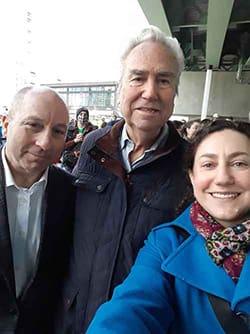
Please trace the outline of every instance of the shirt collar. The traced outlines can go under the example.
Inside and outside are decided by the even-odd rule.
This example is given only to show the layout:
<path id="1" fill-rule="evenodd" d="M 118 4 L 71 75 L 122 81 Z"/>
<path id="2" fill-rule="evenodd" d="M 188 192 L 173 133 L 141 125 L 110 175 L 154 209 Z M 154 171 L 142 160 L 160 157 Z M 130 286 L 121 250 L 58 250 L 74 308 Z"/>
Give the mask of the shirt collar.
<path id="1" fill-rule="evenodd" d="M 163 141 L 166 142 L 168 135 L 169 131 L 170 130 L 166 122 L 162 129 L 160 135 L 155 142 L 150 148 L 146 150 L 147 152 L 156 150 L 158 147 L 162 145 Z M 122 150 L 126 145 L 127 141 L 132 142 L 132 140 L 128 137 L 126 123 L 125 123 L 123 127 L 123 128 L 120 141 L 121 147 Z"/>
<path id="2" fill-rule="evenodd" d="M 5 156 L 6 146 L 4 145 L 1 152 L 3 165 L 5 174 L 5 179 L 6 187 L 14 186 L 17 188 L 21 188 L 17 186 L 15 182 L 11 172 L 7 161 Z M 44 186 L 45 188 L 47 183 L 48 177 L 48 168 L 47 168 L 44 173 L 38 181 L 33 184 L 43 183 L 42 182 L 46 183 L 45 184 Z"/>

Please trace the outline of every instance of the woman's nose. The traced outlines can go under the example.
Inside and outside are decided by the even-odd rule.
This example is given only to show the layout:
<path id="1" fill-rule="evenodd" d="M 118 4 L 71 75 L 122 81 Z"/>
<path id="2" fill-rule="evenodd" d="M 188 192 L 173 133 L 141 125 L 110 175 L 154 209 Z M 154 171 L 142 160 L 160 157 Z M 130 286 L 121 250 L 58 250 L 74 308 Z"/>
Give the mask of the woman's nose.
<path id="1" fill-rule="evenodd" d="M 216 176 L 215 180 L 216 184 L 220 184 L 223 185 L 228 184 L 232 184 L 234 182 L 234 178 L 232 172 L 230 168 L 230 166 L 218 166 L 217 170 L 216 171 Z"/>

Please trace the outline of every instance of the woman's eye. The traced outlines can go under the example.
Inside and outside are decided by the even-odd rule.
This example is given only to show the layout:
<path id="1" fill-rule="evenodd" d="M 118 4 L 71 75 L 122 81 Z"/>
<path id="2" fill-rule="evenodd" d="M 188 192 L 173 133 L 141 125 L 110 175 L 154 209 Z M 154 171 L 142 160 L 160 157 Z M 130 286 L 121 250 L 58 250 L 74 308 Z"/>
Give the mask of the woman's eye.
<path id="1" fill-rule="evenodd" d="M 209 162 L 202 164 L 202 167 L 206 169 L 209 169 L 213 167 L 213 164 Z"/>
<path id="2" fill-rule="evenodd" d="M 235 161 L 237 162 L 233 162 L 232 165 L 232 166 L 237 167 L 247 167 L 248 165 L 248 163 L 240 161 Z"/>

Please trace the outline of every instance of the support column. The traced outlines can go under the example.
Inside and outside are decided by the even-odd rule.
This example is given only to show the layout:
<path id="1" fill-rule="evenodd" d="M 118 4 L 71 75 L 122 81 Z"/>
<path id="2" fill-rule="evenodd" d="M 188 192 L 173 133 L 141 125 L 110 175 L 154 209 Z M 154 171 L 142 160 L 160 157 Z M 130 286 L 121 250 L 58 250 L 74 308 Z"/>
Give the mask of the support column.
<path id="1" fill-rule="evenodd" d="M 204 90 L 202 106 L 201 116 L 201 120 L 205 119 L 207 116 L 208 104 L 209 100 L 210 90 L 212 78 L 212 65 L 209 65 L 206 74 L 205 85 Z"/>

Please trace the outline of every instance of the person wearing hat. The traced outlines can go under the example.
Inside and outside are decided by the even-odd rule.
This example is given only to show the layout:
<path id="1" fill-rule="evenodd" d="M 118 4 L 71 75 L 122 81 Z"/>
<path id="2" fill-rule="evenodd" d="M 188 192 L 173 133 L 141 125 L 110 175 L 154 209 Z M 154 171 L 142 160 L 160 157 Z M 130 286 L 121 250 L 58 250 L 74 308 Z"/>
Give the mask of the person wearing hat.
<path id="1" fill-rule="evenodd" d="M 66 140 L 64 151 L 62 157 L 62 167 L 66 170 L 70 172 L 72 171 L 76 163 L 79 156 L 80 150 L 81 145 L 84 138 L 87 134 L 97 128 L 93 124 L 89 122 L 89 112 L 86 107 L 82 107 L 76 110 L 76 120 L 75 125 L 68 127 L 67 135 Z"/>

